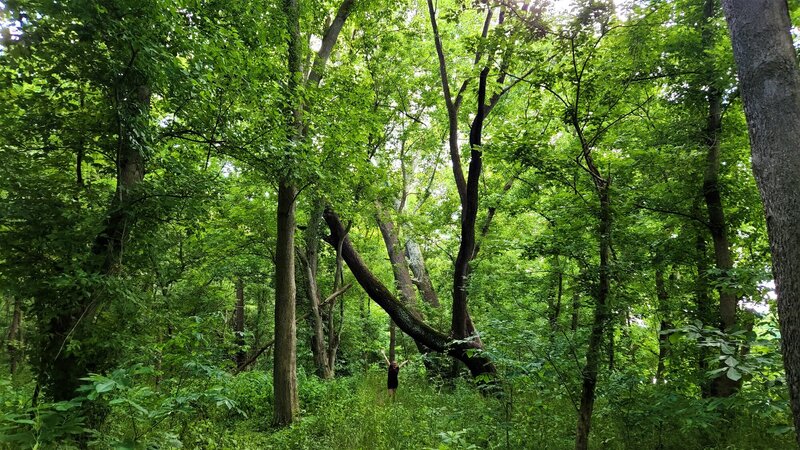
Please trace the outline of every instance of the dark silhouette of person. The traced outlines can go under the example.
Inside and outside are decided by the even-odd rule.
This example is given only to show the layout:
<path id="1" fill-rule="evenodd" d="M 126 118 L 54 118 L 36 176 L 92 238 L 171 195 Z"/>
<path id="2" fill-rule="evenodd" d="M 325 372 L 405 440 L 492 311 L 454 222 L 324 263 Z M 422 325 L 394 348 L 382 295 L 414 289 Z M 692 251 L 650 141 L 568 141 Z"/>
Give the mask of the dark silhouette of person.
<path id="1" fill-rule="evenodd" d="M 390 399 L 394 400 L 397 388 L 399 383 L 398 378 L 400 368 L 409 362 L 408 360 L 404 361 L 403 363 L 398 365 L 397 361 L 390 361 L 387 357 L 384 351 L 381 351 L 387 365 L 388 376 L 387 381 L 387 387 Z"/>

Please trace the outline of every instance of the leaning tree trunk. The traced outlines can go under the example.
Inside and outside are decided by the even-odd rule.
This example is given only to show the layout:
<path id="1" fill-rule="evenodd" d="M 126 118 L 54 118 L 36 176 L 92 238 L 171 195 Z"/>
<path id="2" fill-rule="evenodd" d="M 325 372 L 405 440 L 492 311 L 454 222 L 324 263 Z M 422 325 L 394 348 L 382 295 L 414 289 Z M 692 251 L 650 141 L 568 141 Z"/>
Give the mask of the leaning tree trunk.
<path id="1" fill-rule="evenodd" d="M 800 444 L 800 189 L 800 134 L 800 81 L 795 50 L 789 30 L 792 26 L 786 1 L 766 0 L 722 0 L 729 28 L 738 70 L 741 92 L 750 134 L 753 170 L 764 204 L 775 279 L 784 362 L 795 426 Z"/>
<path id="2" fill-rule="evenodd" d="M 475 377 L 485 374 L 492 376 L 496 371 L 495 367 L 490 358 L 481 352 L 475 341 L 465 340 L 453 341 L 451 337 L 433 328 L 422 320 L 418 314 L 395 296 L 370 270 L 352 244 L 340 220 L 334 211 L 329 208 L 323 214 L 331 233 L 327 241 L 333 245 L 340 241 L 342 245 L 342 256 L 345 262 L 358 282 L 373 301 L 386 311 L 399 328 L 418 343 L 434 351 L 447 354 L 463 362 Z"/>
<path id="3" fill-rule="evenodd" d="M 319 253 L 319 243 L 320 239 L 319 230 L 322 219 L 322 206 L 315 206 L 305 232 L 306 248 L 305 252 L 306 286 L 306 293 L 310 306 L 309 319 L 312 331 L 311 340 L 311 348 L 317 374 L 320 378 L 331 379 L 334 375 L 333 368 L 328 365 L 327 348 L 325 340 L 324 320 L 320 297 L 320 292 L 317 280 Z"/>

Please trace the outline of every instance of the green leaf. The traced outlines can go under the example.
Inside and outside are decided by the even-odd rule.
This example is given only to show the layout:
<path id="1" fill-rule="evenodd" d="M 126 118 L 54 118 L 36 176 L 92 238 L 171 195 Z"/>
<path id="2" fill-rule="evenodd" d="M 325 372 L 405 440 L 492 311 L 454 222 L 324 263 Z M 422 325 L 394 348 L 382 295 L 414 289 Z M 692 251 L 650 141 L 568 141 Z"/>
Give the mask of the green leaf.
<path id="1" fill-rule="evenodd" d="M 726 374 L 728 378 L 734 381 L 738 381 L 742 376 L 740 372 L 733 367 L 730 367 L 727 372 L 727 374 Z"/>
<path id="2" fill-rule="evenodd" d="M 112 380 L 106 380 L 95 385 L 95 390 L 97 393 L 101 393 L 108 392 L 114 389 L 116 382 Z"/>

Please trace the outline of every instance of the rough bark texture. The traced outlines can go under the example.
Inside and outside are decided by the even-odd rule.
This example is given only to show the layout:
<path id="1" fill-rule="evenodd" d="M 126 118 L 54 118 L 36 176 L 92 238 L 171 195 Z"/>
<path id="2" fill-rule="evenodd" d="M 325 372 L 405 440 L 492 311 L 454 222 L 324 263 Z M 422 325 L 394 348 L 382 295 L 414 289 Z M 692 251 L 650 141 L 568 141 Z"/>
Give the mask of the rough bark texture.
<path id="1" fill-rule="evenodd" d="M 245 305 L 244 290 L 244 283 L 241 278 L 237 278 L 235 283 L 236 293 L 236 300 L 233 317 L 233 330 L 235 337 L 235 343 L 237 347 L 237 351 L 235 355 L 235 361 L 237 369 L 241 370 L 246 360 L 246 356 L 244 334 L 245 329 L 244 328 L 245 319 L 244 310 Z"/>
<path id="2" fill-rule="evenodd" d="M 416 303 L 416 296 L 413 283 L 405 257 L 393 222 L 380 211 L 378 211 L 377 220 L 392 268 L 396 286 L 401 297 L 412 310 Z"/>
<path id="3" fill-rule="evenodd" d="M 481 352 L 475 341 L 454 341 L 448 336 L 433 328 L 425 322 L 403 302 L 395 297 L 392 293 L 369 269 L 346 235 L 345 229 L 337 215 L 330 209 L 326 209 L 324 216 L 331 233 L 329 243 L 342 242 L 342 257 L 358 282 L 373 301 L 386 311 L 399 328 L 418 343 L 434 351 L 447 354 L 463 362 L 469 369 L 473 376 L 484 374 L 494 375 L 496 370 L 491 360 Z"/>
<path id="4" fill-rule="evenodd" d="M 282 183 L 278 192 L 278 196 L 275 283 L 275 335 L 273 381 L 274 387 L 274 410 L 273 421 L 275 425 L 282 426 L 293 423 L 299 411 L 296 371 L 296 339 L 295 306 L 296 294 L 294 258 L 295 203 L 296 190 L 293 186 Z"/>
<path id="5" fill-rule="evenodd" d="M 437 308 L 440 306 L 438 296 L 433 286 L 425 265 L 422 252 L 418 244 L 414 241 L 410 239 L 406 241 L 405 252 L 408 263 L 414 276 L 413 282 L 417 287 L 424 301 L 432 307 Z"/>
<path id="6" fill-rule="evenodd" d="M 295 239 L 295 214 L 297 190 L 292 181 L 287 177 L 279 182 L 277 205 L 277 225 L 275 263 L 275 332 L 273 382 L 274 397 L 273 414 L 273 424 L 277 426 L 289 425 L 294 421 L 299 411 L 296 371 L 296 331 L 295 316 L 296 298 L 294 237 Z M 299 6 L 297 0 L 284 0 L 283 4 L 286 21 L 288 40 L 287 64 L 288 68 L 287 99 L 284 112 L 287 122 L 287 132 L 289 139 L 287 153 L 292 154 L 303 139 L 302 103 L 299 94 L 298 86 L 302 72 L 301 62 L 302 58 L 299 19 Z"/>
<path id="7" fill-rule="evenodd" d="M 750 134 L 753 170 L 764 204 L 775 278 L 784 362 L 796 432 L 800 432 L 800 190 L 800 136 L 797 132 L 800 128 L 800 75 L 790 32 L 791 25 L 786 1 L 774 0 L 722 0 L 728 24 L 739 74 L 740 88 Z"/>

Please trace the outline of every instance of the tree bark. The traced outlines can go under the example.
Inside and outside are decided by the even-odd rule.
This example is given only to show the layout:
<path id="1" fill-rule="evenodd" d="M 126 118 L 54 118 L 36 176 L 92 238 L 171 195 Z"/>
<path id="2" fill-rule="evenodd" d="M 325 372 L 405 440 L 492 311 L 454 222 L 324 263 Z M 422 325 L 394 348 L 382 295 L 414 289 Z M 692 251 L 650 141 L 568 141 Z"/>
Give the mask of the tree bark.
<path id="1" fill-rule="evenodd" d="M 328 207 L 323 215 L 331 233 L 328 242 L 332 244 L 338 242 L 342 242 L 342 256 L 358 282 L 373 301 L 386 311 L 399 328 L 418 343 L 434 351 L 447 354 L 465 363 L 473 376 L 486 375 L 493 376 L 496 371 L 494 364 L 481 350 L 474 340 L 460 340 L 454 341 L 448 336 L 433 328 L 424 321 L 402 301 L 396 298 L 392 293 L 368 268 L 346 235 L 345 229 L 335 212 Z"/>
<path id="2" fill-rule="evenodd" d="M 409 265 L 414 276 L 413 282 L 417 287 L 424 301 L 432 307 L 436 308 L 440 307 L 438 296 L 433 286 L 425 265 L 423 254 L 418 244 L 414 241 L 410 239 L 406 241 L 405 252 Z"/>
<path id="3" fill-rule="evenodd" d="M 6 346 L 9 359 L 9 369 L 12 376 L 16 374 L 18 365 L 20 361 L 22 353 L 21 342 L 22 333 L 21 329 L 22 321 L 21 297 L 17 296 L 13 300 L 13 309 L 11 321 L 6 337 Z"/>
<path id="4" fill-rule="evenodd" d="M 322 310 L 320 304 L 320 292 L 317 281 L 318 264 L 319 254 L 318 250 L 320 237 L 319 230 L 322 219 L 322 206 L 317 206 L 312 213 L 305 233 L 306 251 L 305 249 L 306 291 L 310 306 L 310 322 L 312 330 L 311 343 L 311 348 L 317 373 L 320 378 L 331 379 L 334 375 L 333 368 L 328 365 L 327 350 Z"/>
<path id="5" fill-rule="evenodd" d="M 600 206 L 599 218 L 600 222 L 599 230 L 600 240 L 599 252 L 600 256 L 599 278 L 593 322 L 588 345 L 585 365 L 582 371 L 583 379 L 576 437 L 576 450 L 587 450 L 589 446 L 589 438 L 595 395 L 602 343 L 608 318 L 608 307 L 607 302 L 610 289 L 610 261 L 612 218 L 608 183 L 600 180 L 596 180 Z M 587 164 L 593 167 L 591 159 L 587 158 Z"/>
<path id="6" fill-rule="evenodd" d="M 656 380 L 660 382 L 664 382 L 665 364 L 666 360 L 669 354 L 669 335 L 665 334 L 665 330 L 671 329 L 672 325 L 669 320 L 669 309 L 668 305 L 669 295 L 666 286 L 664 276 L 664 268 L 658 263 L 656 263 L 655 274 L 655 282 L 658 301 L 658 308 L 660 321 L 658 339 L 659 344 L 658 361 L 656 373 Z"/>
<path id="7" fill-rule="evenodd" d="M 116 188 L 102 230 L 94 239 L 91 249 L 92 258 L 85 272 L 107 276 L 115 276 L 121 269 L 123 250 L 137 217 L 132 206 L 136 199 L 135 190 L 143 179 L 145 171 L 144 150 L 147 144 L 140 136 L 148 134 L 139 122 L 149 113 L 151 91 L 142 74 L 133 69 L 128 80 L 116 89 L 113 102 L 117 110 L 118 133 L 116 153 Z M 67 346 L 70 339 L 78 339 L 93 332 L 86 324 L 92 321 L 95 312 L 104 299 L 99 297 L 77 293 L 77 300 L 66 307 L 53 312 L 46 298 L 35 299 L 37 313 L 44 322 L 40 324 L 47 336 L 40 348 L 38 381 L 55 401 L 65 401 L 75 397 L 82 378 L 90 372 L 101 372 L 109 366 L 114 357 L 110 352 L 83 347 L 80 355 L 72 353 Z M 98 411 L 93 414 L 98 417 L 103 414 Z"/>
<path id="8" fill-rule="evenodd" d="M 275 332 L 273 382 L 274 397 L 273 424 L 277 426 L 286 426 L 293 422 L 299 412 L 296 371 L 296 295 L 294 250 L 296 197 L 298 192 L 288 171 L 279 182 L 277 205 L 277 225 L 275 263 Z M 291 166 L 292 155 L 303 142 L 304 127 L 303 122 L 303 106 L 299 87 L 303 72 L 298 0 L 283 0 L 283 7 L 286 20 L 287 42 L 287 99 L 284 108 L 284 114 L 288 139 L 286 152 L 289 157 L 284 163 Z M 284 169 L 291 172 L 290 166 Z"/>
<path id="9" fill-rule="evenodd" d="M 723 0 L 739 76 L 740 88 L 750 135 L 753 169 L 764 205 L 775 279 L 783 356 L 795 427 L 800 445 L 800 190 L 800 136 L 796 133 L 800 128 L 800 81 L 795 50 L 790 33 L 791 24 L 786 1 L 764 0 Z"/>
<path id="10" fill-rule="evenodd" d="M 296 340 L 295 307 L 296 293 L 294 260 L 295 198 L 297 192 L 294 187 L 282 182 L 279 188 L 278 196 L 275 283 L 275 334 L 273 379 L 274 393 L 274 410 L 273 423 L 278 426 L 284 426 L 293 423 L 299 411 L 296 371 Z"/>
<path id="11" fill-rule="evenodd" d="M 708 96 L 708 113 L 703 136 L 703 142 L 707 150 L 706 166 L 703 181 L 703 195 L 708 213 L 708 223 L 714 247 L 714 258 L 716 266 L 724 275 L 728 275 L 733 267 L 733 259 L 728 238 L 727 227 L 719 183 L 719 174 L 721 162 L 721 150 L 720 145 L 722 125 L 722 92 L 714 82 L 713 60 L 709 57 L 706 72 L 707 81 L 710 86 Z M 719 288 L 719 328 L 724 331 L 732 329 L 736 324 L 737 299 L 735 293 L 725 288 Z M 717 0 L 705 0 L 703 14 L 702 49 L 707 54 L 711 51 L 713 43 L 711 37 L 713 31 L 712 24 L 717 8 Z M 730 379 L 723 374 L 712 381 L 711 392 L 713 396 L 724 397 L 732 395 L 738 390 L 741 383 Z"/>

